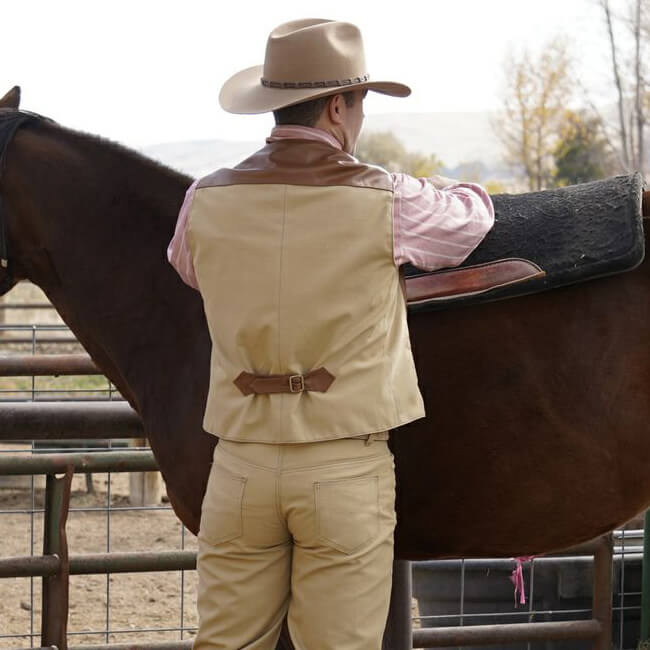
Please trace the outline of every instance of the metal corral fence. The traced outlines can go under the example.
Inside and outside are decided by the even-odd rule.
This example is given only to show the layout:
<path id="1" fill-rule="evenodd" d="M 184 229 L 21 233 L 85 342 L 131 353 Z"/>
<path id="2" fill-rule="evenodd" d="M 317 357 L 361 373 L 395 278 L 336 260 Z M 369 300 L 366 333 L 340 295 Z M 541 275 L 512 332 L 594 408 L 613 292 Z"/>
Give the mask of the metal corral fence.
<path id="1" fill-rule="evenodd" d="M 44 508 L 35 508 L 32 483 L 32 507 L 25 511 L 32 516 L 31 556 L 0 559 L 0 577 L 30 576 L 43 578 L 41 633 L 34 632 L 33 593 L 30 634 L 3 634 L 0 625 L 0 645 L 12 638 L 28 637 L 33 641 L 40 636 L 41 646 L 66 647 L 65 622 L 67 618 L 69 576 L 144 571 L 181 570 L 181 621 L 177 627 L 110 629 L 110 581 L 106 580 L 106 630 L 87 630 L 68 634 L 103 634 L 106 644 L 72 648 L 116 649 L 136 646 L 107 643 L 119 633 L 176 632 L 179 640 L 159 643 L 137 643 L 138 648 L 191 648 L 191 642 L 182 636 L 195 628 L 183 624 L 183 571 L 195 568 L 195 552 L 186 550 L 127 553 L 110 552 L 110 473 L 108 485 L 106 553 L 67 556 L 65 528 L 73 472 L 141 472 L 154 470 L 156 466 L 150 451 L 142 449 L 119 451 L 110 448 L 118 438 L 142 438 L 141 422 L 126 403 L 42 402 L 34 379 L 41 374 L 88 374 L 98 372 L 88 357 L 77 355 L 50 356 L 1 358 L 1 374 L 29 376 L 32 381 L 31 399 L 5 403 L 0 410 L 0 440 L 30 440 L 33 453 L 39 440 L 88 439 L 108 441 L 109 448 L 91 454 L 79 448 L 64 454 L 37 454 L 27 457 L 0 457 L 0 475 L 47 474 Z M 608 536 L 571 551 L 566 559 L 537 558 L 526 569 L 528 604 L 527 608 L 495 608 L 495 589 L 487 589 L 483 612 L 472 571 L 500 579 L 497 591 L 506 588 L 512 593 L 507 578 L 515 563 L 507 560 L 471 560 L 413 563 L 419 612 L 412 630 L 411 605 L 411 563 L 396 562 L 393 600 L 391 604 L 390 645 L 394 650 L 496 644 L 501 646 L 529 648 L 559 648 L 559 639 L 571 640 L 569 647 L 609 648 L 612 635 L 612 542 Z M 633 612 L 638 616 L 640 591 L 626 576 L 626 568 L 639 563 L 639 531 L 634 532 L 634 545 L 625 544 L 631 533 L 617 532 L 614 640 L 618 649 L 629 648 L 624 632 Z M 562 582 L 563 594 L 574 589 L 576 597 L 584 597 L 585 583 L 592 593 L 583 607 L 558 609 L 544 598 L 547 567 L 565 567 L 557 576 Z M 34 513 L 44 512 L 43 556 L 34 555 Z M 445 583 L 456 582 L 456 587 L 436 595 L 426 594 L 426 584 L 440 585 Z M 578 566 L 584 579 L 569 581 L 565 574 Z M 36 351 L 35 339 L 39 328 L 32 327 L 32 351 Z M 575 559 L 578 553 L 594 555 L 594 559 Z M 449 607 L 451 599 L 459 604 L 454 614 Z M 166 506 L 142 507 L 153 511 Z M 433 571 L 433 579 L 421 574 Z M 588 645 L 579 646 L 580 640 L 588 640 Z M 489 620 L 490 625 L 476 625 Z"/>
<path id="2" fill-rule="evenodd" d="M 188 613 L 195 609 L 194 598 L 187 598 L 186 570 L 195 566 L 194 552 L 186 550 L 186 532 L 167 504 L 135 506 L 125 504 L 125 497 L 116 495 L 114 472 L 146 472 L 144 476 L 159 476 L 151 452 L 143 446 L 130 447 L 134 438 L 143 444 L 141 422 L 109 381 L 102 377 L 91 377 L 99 373 L 86 355 L 73 354 L 83 349 L 65 325 L 0 325 L 0 355 L 5 366 L 3 374 L 17 379 L 0 383 L 0 441 L 17 441 L 17 445 L 0 445 L 0 463 L 10 466 L 0 473 L 18 478 L 17 474 L 27 469 L 25 462 L 50 463 L 50 472 L 71 466 L 90 477 L 90 472 L 107 472 L 105 484 L 106 501 L 97 505 L 102 495 L 96 495 L 93 505 L 69 508 L 72 514 L 105 516 L 104 552 L 71 558 L 69 575 L 106 574 L 104 594 L 94 589 L 88 595 L 105 606 L 104 624 L 80 625 L 68 637 L 101 643 L 146 634 L 151 638 L 185 639 L 195 631 L 194 621 L 187 623 Z M 0 647 L 30 641 L 28 647 L 37 645 L 40 637 L 38 614 L 41 607 L 43 631 L 51 628 L 57 618 L 58 596 L 53 599 L 33 578 L 43 576 L 46 585 L 52 571 L 62 566 L 60 556 L 55 565 L 50 558 L 43 563 L 35 552 L 41 540 L 40 529 L 43 517 L 52 525 L 51 513 L 52 495 L 62 489 L 52 474 L 46 481 L 45 501 L 41 506 L 38 478 L 25 476 L 26 492 L 31 491 L 31 503 L 15 507 L 0 506 L 0 555 L 6 555 L 7 537 L 19 536 L 16 528 L 6 528 L 6 522 L 21 514 L 28 533 L 28 557 L 3 559 L 0 563 L 0 576 L 29 576 L 29 595 L 15 602 L 27 616 L 26 626 L 9 631 L 0 612 Z M 177 612 L 158 625 L 138 615 L 139 607 L 133 611 L 128 623 L 115 626 L 112 620 L 117 592 L 108 572 L 180 571 L 176 589 Z M 178 549 L 145 553 L 114 553 L 119 520 L 129 515 L 149 515 L 173 521 L 178 532 Z M 102 522 L 94 519 L 93 526 L 101 536 Z M 44 548 L 48 548 L 54 537 L 43 538 Z M 152 528 L 149 532 L 152 540 L 159 531 Z M 44 604 L 44 597 L 55 603 L 54 607 Z M 157 548 L 157 544 L 147 543 L 144 548 Z M 100 603 L 89 601 L 95 611 Z M 167 647 L 180 647 L 174 640 Z M 40 375 L 58 375 L 56 380 Z M 165 541 L 175 544 L 168 533 Z M 60 350 L 63 354 L 44 354 Z M 192 547 L 193 536 L 187 536 Z"/>

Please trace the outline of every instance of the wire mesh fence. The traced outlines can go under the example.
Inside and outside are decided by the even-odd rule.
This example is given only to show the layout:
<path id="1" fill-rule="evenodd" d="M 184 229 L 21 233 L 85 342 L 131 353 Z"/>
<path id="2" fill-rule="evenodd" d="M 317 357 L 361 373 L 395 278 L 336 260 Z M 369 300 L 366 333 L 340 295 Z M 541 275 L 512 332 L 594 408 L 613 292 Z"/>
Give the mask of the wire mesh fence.
<path id="1" fill-rule="evenodd" d="M 123 642 L 133 640 L 181 640 L 190 638 L 196 629 L 195 599 L 196 583 L 195 571 L 141 574 L 86 575 L 70 577 L 70 603 L 69 636 L 71 644 Z M 106 473 L 85 477 L 79 474 L 74 478 L 67 532 L 71 553 L 170 550 L 195 550 L 195 542 L 175 516 L 163 492 L 159 504 L 131 505 L 131 477 L 125 474 Z M 44 476 L 0 477 L 0 556 L 38 556 L 42 553 L 44 503 Z M 0 377 L 0 402 L 123 401 L 119 392 L 104 376 Z M 31 647 L 40 645 L 41 580 L 33 578 L 0 579 L 0 647 Z M 0 355 L 69 353 L 84 351 L 64 324 L 19 324 L 0 325 Z M 136 442 L 112 439 L 91 441 L 70 438 L 51 442 L 25 440 L 0 443 L 0 455 L 18 456 L 77 451 L 100 453 L 111 450 L 138 451 L 149 447 Z"/>
<path id="2" fill-rule="evenodd" d="M 492 558 L 413 562 L 413 590 L 419 610 L 414 618 L 417 627 L 485 625 L 580 620 L 589 620 L 592 616 L 593 558 L 585 556 L 549 557 L 540 556 L 523 564 L 526 604 L 516 602 L 510 577 L 516 564 L 513 560 Z M 613 624 L 612 647 L 618 650 L 636 649 L 638 643 L 641 607 L 641 573 L 643 530 L 639 529 L 615 530 L 614 539 Z M 576 650 L 591 648 L 591 642 L 571 641 L 522 642 L 501 647 L 516 649 L 531 649 Z"/>
<path id="3" fill-rule="evenodd" d="M 589 558 L 539 558 L 525 563 L 526 605 L 516 605 L 510 575 L 516 565 L 511 559 L 450 560 L 413 563 L 414 593 L 413 611 L 415 627 L 589 619 L 591 615 L 591 562 Z M 177 572 L 70 576 L 70 644 L 188 640 L 196 632 L 196 573 L 184 570 Z M 75 477 L 67 531 L 71 553 L 135 551 L 196 550 L 196 541 L 177 520 L 163 493 L 159 504 L 132 505 L 128 475 L 109 473 Z M 0 556 L 40 555 L 43 523 L 43 481 L 33 476 L 18 480 L 0 476 Z M 619 650 L 636 648 L 639 628 L 643 531 L 638 529 L 616 531 L 615 559 L 613 647 Z M 0 377 L 0 402 L 123 400 L 113 385 L 104 376 Z M 39 645 L 40 580 L 32 578 L 0 579 L 0 647 L 31 647 Z M 64 324 L 17 324 L 0 325 L 0 355 L 81 352 L 81 347 Z M 0 453 L 18 456 L 52 452 L 92 451 L 98 454 L 117 447 L 137 451 L 149 446 L 113 439 L 88 441 L 71 439 L 53 442 L 23 440 L 0 444 Z M 530 650 L 590 647 L 579 642 L 521 643 L 504 647 Z"/>

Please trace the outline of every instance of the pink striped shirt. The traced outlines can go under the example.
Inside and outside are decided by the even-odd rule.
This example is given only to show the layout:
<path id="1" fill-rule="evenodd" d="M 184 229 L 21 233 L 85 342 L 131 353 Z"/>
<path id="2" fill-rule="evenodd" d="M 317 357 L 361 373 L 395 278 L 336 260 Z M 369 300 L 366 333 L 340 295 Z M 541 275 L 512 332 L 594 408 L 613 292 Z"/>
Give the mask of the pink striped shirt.
<path id="1" fill-rule="evenodd" d="M 421 269 L 429 271 L 460 265 L 478 245 L 493 225 L 494 219 L 494 210 L 491 199 L 483 187 L 474 183 L 455 182 L 436 176 L 429 178 L 417 178 L 401 173 L 393 173 L 393 251 L 395 263 L 399 266 L 408 262 Z M 175 233 L 167 249 L 168 259 L 185 283 L 198 289 L 190 251 L 185 237 L 188 216 L 198 179 L 188 189 L 176 223 Z M 338 140 L 328 132 L 315 128 L 291 125 L 274 127 L 267 143 L 281 139 L 305 139 L 325 142 L 338 149 L 342 148 Z"/>

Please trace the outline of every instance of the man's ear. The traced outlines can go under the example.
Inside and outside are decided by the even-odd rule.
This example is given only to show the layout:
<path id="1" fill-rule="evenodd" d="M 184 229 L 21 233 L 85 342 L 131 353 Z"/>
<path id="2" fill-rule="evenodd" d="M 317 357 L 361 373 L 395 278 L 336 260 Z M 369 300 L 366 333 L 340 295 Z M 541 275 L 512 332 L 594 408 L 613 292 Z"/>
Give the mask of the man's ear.
<path id="1" fill-rule="evenodd" d="M 330 120 L 335 124 L 341 124 L 343 120 L 342 113 L 342 105 L 344 101 L 344 98 L 342 94 L 335 94 L 331 99 L 328 104 L 328 109 Z"/>

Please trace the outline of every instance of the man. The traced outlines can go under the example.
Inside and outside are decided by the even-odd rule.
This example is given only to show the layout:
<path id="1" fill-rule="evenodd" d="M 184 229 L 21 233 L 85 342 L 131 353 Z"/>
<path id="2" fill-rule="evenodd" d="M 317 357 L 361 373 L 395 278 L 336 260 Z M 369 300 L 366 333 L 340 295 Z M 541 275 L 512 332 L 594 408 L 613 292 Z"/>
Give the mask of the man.
<path id="1" fill-rule="evenodd" d="M 368 90 L 403 97 L 411 92 L 404 84 L 368 80 L 359 30 L 349 23 L 310 19 L 282 24 L 269 35 L 264 64 L 235 74 L 222 88 L 219 101 L 225 110 L 237 113 L 274 112 L 276 123 L 266 146 L 233 169 L 222 169 L 194 183 L 188 191 L 167 255 L 185 282 L 201 291 L 212 342 L 210 387 L 202 426 L 219 438 L 203 504 L 199 535 L 198 590 L 199 627 L 194 649 L 274 649 L 285 614 L 292 639 L 298 650 L 377 650 L 380 646 L 389 604 L 395 518 L 394 463 L 387 445 L 388 430 L 425 416 L 410 347 L 399 265 L 410 262 L 426 270 L 460 264 L 482 239 L 495 219 L 491 201 L 482 187 L 439 178 L 417 179 L 363 164 L 352 157 L 363 121 L 363 99 Z"/>

